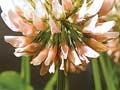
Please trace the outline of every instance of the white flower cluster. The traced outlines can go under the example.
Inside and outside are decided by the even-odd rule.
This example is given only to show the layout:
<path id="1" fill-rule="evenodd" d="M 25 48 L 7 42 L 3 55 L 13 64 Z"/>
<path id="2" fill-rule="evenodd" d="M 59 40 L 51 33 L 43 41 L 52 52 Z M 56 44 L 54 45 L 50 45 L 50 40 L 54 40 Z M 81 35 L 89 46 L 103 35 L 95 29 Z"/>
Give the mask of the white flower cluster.
<path id="1" fill-rule="evenodd" d="M 22 36 L 5 36 L 5 41 L 9 43 L 16 48 L 14 54 L 18 57 L 26 55 L 28 55 L 32 56 L 32 59 L 31 64 L 36 65 L 41 65 L 41 69 L 40 72 L 42 76 L 48 72 L 53 73 L 55 72 L 55 67 L 60 64 L 60 68 L 61 70 L 65 70 L 67 72 L 78 72 L 84 69 L 84 68 L 89 61 L 88 58 L 96 58 L 99 56 L 99 52 L 102 52 L 107 50 L 108 49 L 106 45 L 103 42 L 110 39 L 118 37 L 118 33 L 110 31 L 115 24 L 115 22 L 113 21 L 104 22 L 100 22 L 99 19 L 100 16 L 98 15 L 101 10 L 102 6 L 106 3 L 105 0 L 52 0 L 0 0 L 0 5 L 2 10 L 2 14 L 1 15 L 4 21 L 8 26 L 9 28 L 15 32 L 20 32 L 24 35 Z"/>

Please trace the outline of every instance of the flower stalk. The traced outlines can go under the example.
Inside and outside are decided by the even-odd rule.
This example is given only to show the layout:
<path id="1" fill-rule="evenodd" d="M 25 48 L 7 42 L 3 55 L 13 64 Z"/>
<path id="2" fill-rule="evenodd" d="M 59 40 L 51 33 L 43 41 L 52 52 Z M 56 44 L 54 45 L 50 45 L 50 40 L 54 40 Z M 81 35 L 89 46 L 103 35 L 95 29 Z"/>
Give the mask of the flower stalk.
<path id="1" fill-rule="evenodd" d="M 104 58 L 105 58 L 105 55 L 102 53 L 100 57 L 100 64 L 103 71 L 103 75 L 105 79 L 107 87 L 107 90 L 116 90 L 116 88 L 110 74 L 109 73 L 107 68 L 106 67 L 106 62 Z"/>
<path id="2" fill-rule="evenodd" d="M 58 70 L 58 77 L 57 86 L 57 90 L 65 90 L 65 78 L 64 71 L 62 71 Z"/>
<path id="3" fill-rule="evenodd" d="M 99 65 L 97 60 L 93 60 L 92 63 L 93 76 L 95 85 L 95 90 L 102 90 L 102 88 L 100 76 L 100 70 Z"/>
<path id="4" fill-rule="evenodd" d="M 69 90 L 69 85 L 68 76 L 63 72 L 65 71 L 58 70 L 58 77 L 57 86 L 57 90 Z"/>
<path id="5" fill-rule="evenodd" d="M 30 85 L 30 65 L 29 60 L 30 62 L 30 57 L 26 56 L 24 56 L 23 58 L 22 56 L 21 65 L 21 77 L 22 77 L 24 82 L 26 85 Z"/>
<path id="6" fill-rule="evenodd" d="M 69 90 L 69 83 L 68 78 L 68 74 L 67 72 L 66 74 L 64 70 L 60 70 L 58 67 L 56 71 L 57 75 L 57 90 Z"/>

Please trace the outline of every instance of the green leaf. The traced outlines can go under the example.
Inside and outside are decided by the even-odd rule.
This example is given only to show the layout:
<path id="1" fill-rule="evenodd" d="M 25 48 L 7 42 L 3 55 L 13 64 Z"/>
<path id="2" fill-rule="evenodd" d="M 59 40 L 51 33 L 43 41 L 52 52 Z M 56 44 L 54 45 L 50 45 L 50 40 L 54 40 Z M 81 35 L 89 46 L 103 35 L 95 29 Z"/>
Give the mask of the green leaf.
<path id="1" fill-rule="evenodd" d="M 0 74 L 0 90 L 33 90 L 31 86 L 30 85 L 26 85 L 23 81 L 21 77 L 17 72 L 11 71 L 7 71 Z"/>

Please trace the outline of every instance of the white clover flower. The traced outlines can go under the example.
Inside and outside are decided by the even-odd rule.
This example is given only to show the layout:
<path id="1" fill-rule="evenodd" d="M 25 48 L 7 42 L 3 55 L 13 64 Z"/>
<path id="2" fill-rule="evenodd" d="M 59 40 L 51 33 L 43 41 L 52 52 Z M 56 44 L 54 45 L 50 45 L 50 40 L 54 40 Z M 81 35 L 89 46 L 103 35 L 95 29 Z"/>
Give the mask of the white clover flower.
<path id="1" fill-rule="evenodd" d="M 6 36 L 4 37 L 6 42 L 10 44 L 14 47 L 16 48 L 14 54 L 14 55 L 18 57 L 25 56 L 31 56 L 32 58 L 31 64 L 36 65 L 34 66 L 41 65 L 40 72 L 41 75 L 45 75 L 49 70 L 50 74 L 55 72 L 56 66 L 60 66 L 60 70 L 64 70 L 67 72 L 78 72 L 82 70 L 85 70 L 86 65 L 90 62 L 88 58 L 95 58 L 99 57 L 99 52 L 104 52 L 108 50 L 108 47 L 102 42 L 104 42 L 110 39 L 116 38 L 119 34 L 115 32 L 110 31 L 115 24 L 115 21 L 99 22 L 99 18 L 100 16 L 98 15 L 101 8 L 104 3 L 104 0 L 83 0 L 83 2 L 74 1 L 70 0 L 61 0 L 61 2 L 58 1 L 60 0 L 37 0 L 29 2 L 30 1 L 24 0 L 18 0 L 20 1 L 12 0 L 1 0 L 0 5 L 2 10 L 2 14 L 1 15 L 4 21 L 8 26 L 10 29 L 16 32 L 21 32 L 23 36 Z"/>

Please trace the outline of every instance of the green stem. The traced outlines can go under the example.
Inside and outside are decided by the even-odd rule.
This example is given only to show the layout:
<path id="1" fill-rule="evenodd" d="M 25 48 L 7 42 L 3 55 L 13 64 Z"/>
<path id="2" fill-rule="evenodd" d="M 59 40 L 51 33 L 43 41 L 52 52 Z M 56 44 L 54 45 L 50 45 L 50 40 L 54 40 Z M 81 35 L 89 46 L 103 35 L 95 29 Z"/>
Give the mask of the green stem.
<path id="1" fill-rule="evenodd" d="M 24 82 L 26 85 L 30 85 L 30 62 L 29 64 L 30 57 L 26 56 L 24 56 L 22 57 L 21 66 L 21 77 L 22 77 Z"/>
<path id="2" fill-rule="evenodd" d="M 110 90 L 116 90 L 116 88 L 113 82 L 114 82 L 111 77 L 110 73 L 108 71 L 104 57 L 104 54 L 101 54 L 100 59 L 101 69 L 102 67 L 104 77 L 107 85 L 107 89 Z"/>
<path id="3" fill-rule="evenodd" d="M 57 90 L 65 90 L 65 76 L 64 71 L 58 70 L 58 79 L 57 86 Z"/>
<path id="4" fill-rule="evenodd" d="M 65 90 L 69 90 L 69 79 L 67 74 L 65 77 Z"/>
<path id="5" fill-rule="evenodd" d="M 117 73 L 116 73 L 115 65 L 112 64 L 112 61 L 110 58 L 107 54 L 105 54 L 106 60 L 108 66 L 109 73 L 111 77 L 115 86 L 116 87 L 118 88 L 119 85 L 118 84 L 119 82 L 118 82 L 119 80 L 118 80 Z M 118 85 L 118 86 L 117 86 Z"/>
<path id="6" fill-rule="evenodd" d="M 100 70 L 98 69 L 100 69 L 98 65 L 98 61 L 94 59 L 93 61 L 92 59 L 92 65 L 93 75 L 95 87 L 95 90 L 102 90 L 102 88 L 100 76 Z"/>
<path id="7" fill-rule="evenodd" d="M 109 73 L 111 76 L 112 78 L 115 74 L 116 76 L 115 71 L 115 70 L 109 57 L 105 52 L 105 56 L 104 56 L 106 60 L 107 68 L 108 66 Z"/>

